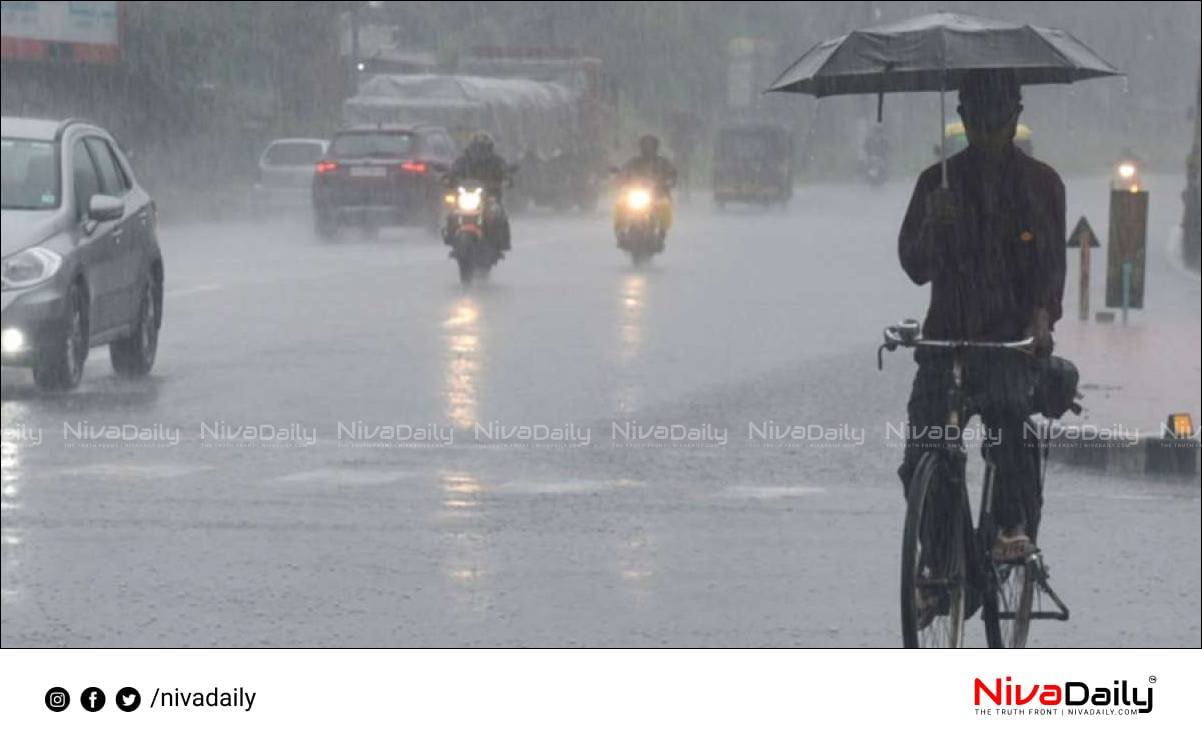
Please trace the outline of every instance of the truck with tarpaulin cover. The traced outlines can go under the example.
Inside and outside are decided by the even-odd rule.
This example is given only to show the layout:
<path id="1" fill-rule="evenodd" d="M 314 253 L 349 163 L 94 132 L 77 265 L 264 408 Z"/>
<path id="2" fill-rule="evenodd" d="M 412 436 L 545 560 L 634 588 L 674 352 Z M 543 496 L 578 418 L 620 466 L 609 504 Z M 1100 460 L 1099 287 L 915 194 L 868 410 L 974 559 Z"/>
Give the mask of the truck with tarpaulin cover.
<path id="1" fill-rule="evenodd" d="M 509 207 L 519 209 L 529 202 L 562 210 L 575 206 L 587 211 L 595 206 L 610 161 L 605 138 L 612 131 L 613 87 L 603 78 L 599 60 L 566 55 L 534 56 L 534 51 L 479 50 L 474 56 L 463 59 L 454 74 L 378 74 L 362 82 L 356 95 L 343 102 L 343 117 L 347 125 L 425 124 L 446 127 L 461 148 L 476 131 L 488 131 L 496 141 L 498 153 L 508 161 L 521 164 L 514 187 L 506 194 Z"/>

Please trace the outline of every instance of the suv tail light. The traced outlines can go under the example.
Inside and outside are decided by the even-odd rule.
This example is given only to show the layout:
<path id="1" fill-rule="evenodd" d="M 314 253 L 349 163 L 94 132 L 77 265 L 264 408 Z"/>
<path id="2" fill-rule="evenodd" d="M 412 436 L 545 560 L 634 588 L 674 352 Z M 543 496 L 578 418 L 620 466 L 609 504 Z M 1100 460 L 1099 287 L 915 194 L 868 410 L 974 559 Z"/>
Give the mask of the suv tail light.
<path id="1" fill-rule="evenodd" d="M 399 166 L 402 171 L 414 173 L 425 173 L 428 169 L 428 163 L 421 161 L 403 161 Z"/>
<path id="2" fill-rule="evenodd" d="M 334 161 L 325 160 L 327 161 L 320 161 L 316 163 L 316 173 L 320 174 L 329 173 L 336 171 L 338 167 L 338 163 Z"/>

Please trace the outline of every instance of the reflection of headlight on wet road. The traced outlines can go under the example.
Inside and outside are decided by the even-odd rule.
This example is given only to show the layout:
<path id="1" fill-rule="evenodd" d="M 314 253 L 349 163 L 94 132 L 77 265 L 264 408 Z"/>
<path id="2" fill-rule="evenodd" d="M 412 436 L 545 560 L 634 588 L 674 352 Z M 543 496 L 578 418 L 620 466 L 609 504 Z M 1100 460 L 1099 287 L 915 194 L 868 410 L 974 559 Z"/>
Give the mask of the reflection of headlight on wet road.
<path id="1" fill-rule="evenodd" d="M 473 324 L 478 317 L 478 312 L 475 306 L 468 300 L 464 300 L 456 304 L 450 317 L 445 321 L 444 325 L 448 327 L 460 327 Z"/>
<path id="2" fill-rule="evenodd" d="M 642 396 L 642 385 L 639 380 L 636 368 L 644 340 L 644 329 L 647 294 L 646 276 L 640 273 L 627 274 L 621 283 L 619 295 L 618 336 L 617 356 L 619 376 L 616 387 L 614 402 L 618 411 L 625 415 L 635 411 Z"/>
<path id="3" fill-rule="evenodd" d="M 464 297 L 455 303 L 448 318 L 444 323 L 445 329 L 446 365 L 444 375 L 444 391 L 447 408 L 447 416 L 455 426 L 462 429 L 469 428 L 477 422 L 477 386 L 481 363 L 480 357 L 479 310 L 469 297 Z"/>
<path id="4" fill-rule="evenodd" d="M 643 338 L 643 318 L 646 288 L 646 278 L 639 274 L 632 274 L 624 278 L 622 285 L 622 306 L 619 329 L 621 345 L 621 360 L 625 365 L 637 357 Z"/>
<path id="5" fill-rule="evenodd" d="M 650 192 L 645 189 L 631 189 L 626 196 L 626 203 L 629 208 L 633 210 L 640 211 L 645 210 L 651 204 L 651 197 Z"/>

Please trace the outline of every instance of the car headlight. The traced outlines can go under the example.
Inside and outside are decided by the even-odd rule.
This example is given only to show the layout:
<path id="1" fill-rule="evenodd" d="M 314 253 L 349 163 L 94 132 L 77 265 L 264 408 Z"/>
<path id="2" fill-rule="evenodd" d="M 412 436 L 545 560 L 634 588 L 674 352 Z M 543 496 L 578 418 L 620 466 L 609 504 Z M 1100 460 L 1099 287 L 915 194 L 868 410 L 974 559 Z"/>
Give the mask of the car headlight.
<path id="1" fill-rule="evenodd" d="M 26 340 L 24 334 L 20 329 L 14 328 L 9 328 L 3 330 L 0 334 L 0 350 L 6 354 L 16 354 L 26 349 Z"/>
<path id="2" fill-rule="evenodd" d="M 471 190 L 460 188 L 457 197 L 459 210 L 466 212 L 476 212 L 480 207 L 482 195 L 482 190 L 478 188 Z"/>
<path id="3" fill-rule="evenodd" d="M 16 289 L 29 287 L 47 280 L 57 272 L 62 262 L 61 256 L 54 252 L 40 246 L 26 249 L 4 260 L 0 265 L 0 283 L 4 289 Z"/>
<path id="4" fill-rule="evenodd" d="M 1118 165 L 1117 172 L 1121 179 L 1127 180 L 1133 178 L 1137 172 L 1137 168 L 1133 163 L 1123 162 Z"/>
<path id="5" fill-rule="evenodd" d="M 651 204 L 651 195 L 649 191 L 645 189 L 631 189 L 626 196 L 626 202 L 628 207 L 634 210 L 639 211 L 645 210 Z"/>

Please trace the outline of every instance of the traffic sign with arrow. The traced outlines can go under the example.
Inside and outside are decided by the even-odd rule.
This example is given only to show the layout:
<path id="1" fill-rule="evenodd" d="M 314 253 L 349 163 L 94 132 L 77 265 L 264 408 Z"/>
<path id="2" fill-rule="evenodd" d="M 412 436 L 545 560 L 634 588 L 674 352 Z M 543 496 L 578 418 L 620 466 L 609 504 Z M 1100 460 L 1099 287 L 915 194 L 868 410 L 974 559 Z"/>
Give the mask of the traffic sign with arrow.
<path id="1" fill-rule="evenodd" d="M 1066 247 L 1073 248 L 1077 248 L 1085 246 L 1095 248 L 1100 247 L 1099 242 L 1092 228 L 1084 215 L 1079 220 L 1073 229 L 1066 243 Z"/>
<path id="2" fill-rule="evenodd" d="M 1090 260 L 1089 255 L 1090 249 L 1098 247 L 1098 240 L 1087 220 L 1083 214 L 1074 228 L 1066 243 L 1066 247 L 1072 247 L 1081 248 L 1079 267 L 1079 319 L 1083 322 L 1088 321 L 1089 311 Z"/>

